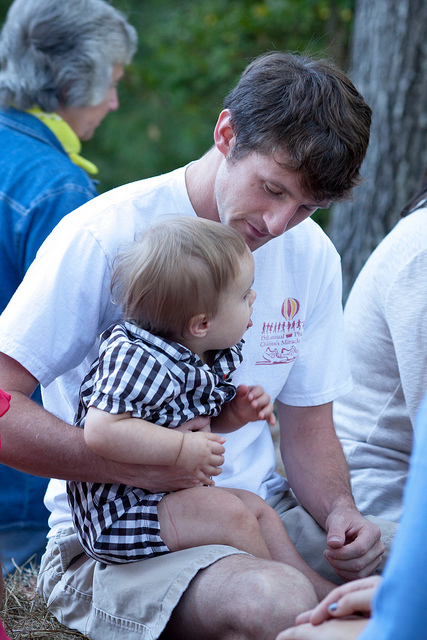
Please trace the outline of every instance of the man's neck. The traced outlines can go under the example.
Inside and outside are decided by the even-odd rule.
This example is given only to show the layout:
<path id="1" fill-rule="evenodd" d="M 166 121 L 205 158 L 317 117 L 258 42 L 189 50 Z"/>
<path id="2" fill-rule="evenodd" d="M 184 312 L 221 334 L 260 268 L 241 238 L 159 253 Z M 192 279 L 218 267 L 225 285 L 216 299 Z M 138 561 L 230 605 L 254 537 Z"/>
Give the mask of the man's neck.
<path id="1" fill-rule="evenodd" d="M 219 164 L 223 158 L 220 152 L 213 146 L 206 154 L 187 168 L 185 177 L 187 190 L 191 203 L 197 215 L 202 218 L 219 221 L 215 195 L 215 181 Z"/>

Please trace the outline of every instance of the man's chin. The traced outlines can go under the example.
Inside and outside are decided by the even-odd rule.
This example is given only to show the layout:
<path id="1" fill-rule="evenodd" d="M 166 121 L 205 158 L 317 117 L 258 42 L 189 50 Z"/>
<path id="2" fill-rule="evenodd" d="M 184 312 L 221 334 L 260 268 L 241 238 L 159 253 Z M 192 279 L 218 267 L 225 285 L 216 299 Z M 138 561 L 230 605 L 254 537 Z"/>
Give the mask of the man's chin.
<path id="1" fill-rule="evenodd" d="M 271 236 L 266 236 L 262 238 L 254 238 L 251 236 L 244 236 L 246 243 L 251 251 L 252 252 L 256 251 L 258 249 L 266 244 L 274 238 Z"/>
<path id="2" fill-rule="evenodd" d="M 263 234 L 255 227 L 248 222 L 247 222 L 244 229 L 238 229 L 242 234 L 247 244 L 251 251 L 254 251 L 269 242 L 273 237 L 269 234 Z"/>
<path id="3" fill-rule="evenodd" d="M 256 228 L 247 221 L 242 219 L 228 221 L 220 216 L 220 220 L 223 224 L 227 224 L 235 230 L 239 232 L 252 252 L 264 245 L 274 237 L 272 235 L 259 233 Z"/>

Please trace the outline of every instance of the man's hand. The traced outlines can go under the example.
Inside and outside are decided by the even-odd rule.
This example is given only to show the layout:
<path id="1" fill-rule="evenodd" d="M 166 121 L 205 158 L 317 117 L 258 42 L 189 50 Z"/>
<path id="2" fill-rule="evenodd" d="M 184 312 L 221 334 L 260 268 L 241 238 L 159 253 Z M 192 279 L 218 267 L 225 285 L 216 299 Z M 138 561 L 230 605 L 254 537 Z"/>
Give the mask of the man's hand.
<path id="1" fill-rule="evenodd" d="M 332 403 L 309 407 L 295 407 L 276 401 L 276 407 L 281 428 L 281 451 L 289 483 L 300 503 L 326 531 L 328 549 L 323 553 L 338 575 L 346 580 L 366 577 L 374 572 L 381 563 L 381 557 L 384 552 L 384 546 L 381 541 L 381 533 L 378 527 L 364 518 L 357 510 L 352 496 L 347 463 L 342 448 L 335 431 L 332 418 Z"/>
<path id="2" fill-rule="evenodd" d="M 175 428 L 175 430 L 183 432 L 192 432 L 201 431 L 209 433 L 211 430 L 210 422 L 211 424 L 211 417 L 204 415 L 200 416 L 196 416 L 185 423 Z"/>
<path id="3" fill-rule="evenodd" d="M 127 463 L 109 461 L 108 469 L 109 471 L 109 482 L 115 482 L 141 488 L 152 493 L 165 493 L 172 492 L 194 487 L 201 484 L 198 478 L 193 474 L 184 469 L 176 466 L 125 464 Z"/>
<path id="4" fill-rule="evenodd" d="M 384 546 L 381 540 L 381 531 L 376 525 L 368 521 L 355 509 L 351 508 L 341 509 L 337 508 L 330 513 L 326 521 L 327 541 L 329 548 L 323 553 L 339 576 L 346 580 L 353 580 L 357 578 L 363 578 L 372 574 L 381 563 Z"/>

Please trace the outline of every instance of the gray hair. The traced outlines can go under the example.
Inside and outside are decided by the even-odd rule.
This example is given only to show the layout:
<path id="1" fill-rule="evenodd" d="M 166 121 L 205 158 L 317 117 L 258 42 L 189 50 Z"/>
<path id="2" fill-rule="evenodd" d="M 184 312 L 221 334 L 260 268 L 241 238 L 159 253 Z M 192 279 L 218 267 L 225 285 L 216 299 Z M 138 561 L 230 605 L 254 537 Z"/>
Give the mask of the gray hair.
<path id="1" fill-rule="evenodd" d="M 111 83 L 114 64 L 129 64 L 136 50 L 137 40 L 136 30 L 127 21 L 124 15 L 104 0 L 68 0 L 64 2 L 57 0 L 15 0 L 8 11 L 7 18 L 0 35 L 0 105 L 13 106 L 19 109 L 27 109 L 36 105 L 46 112 L 56 111 L 59 105 L 81 107 L 99 104 L 104 98 Z"/>

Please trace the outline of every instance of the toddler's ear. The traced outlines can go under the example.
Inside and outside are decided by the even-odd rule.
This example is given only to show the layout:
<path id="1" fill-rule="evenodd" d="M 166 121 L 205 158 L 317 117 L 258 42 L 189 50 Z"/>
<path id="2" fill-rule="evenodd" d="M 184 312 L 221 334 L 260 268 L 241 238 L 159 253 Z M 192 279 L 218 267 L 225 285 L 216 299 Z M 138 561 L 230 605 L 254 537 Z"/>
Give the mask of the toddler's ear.
<path id="1" fill-rule="evenodd" d="M 209 330 L 210 322 L 205 314 L 199 314 L 192 317 L 189 321 L 187 326 L 187 330 L 192 337 L 197 338 L 204 338 Z"/>

